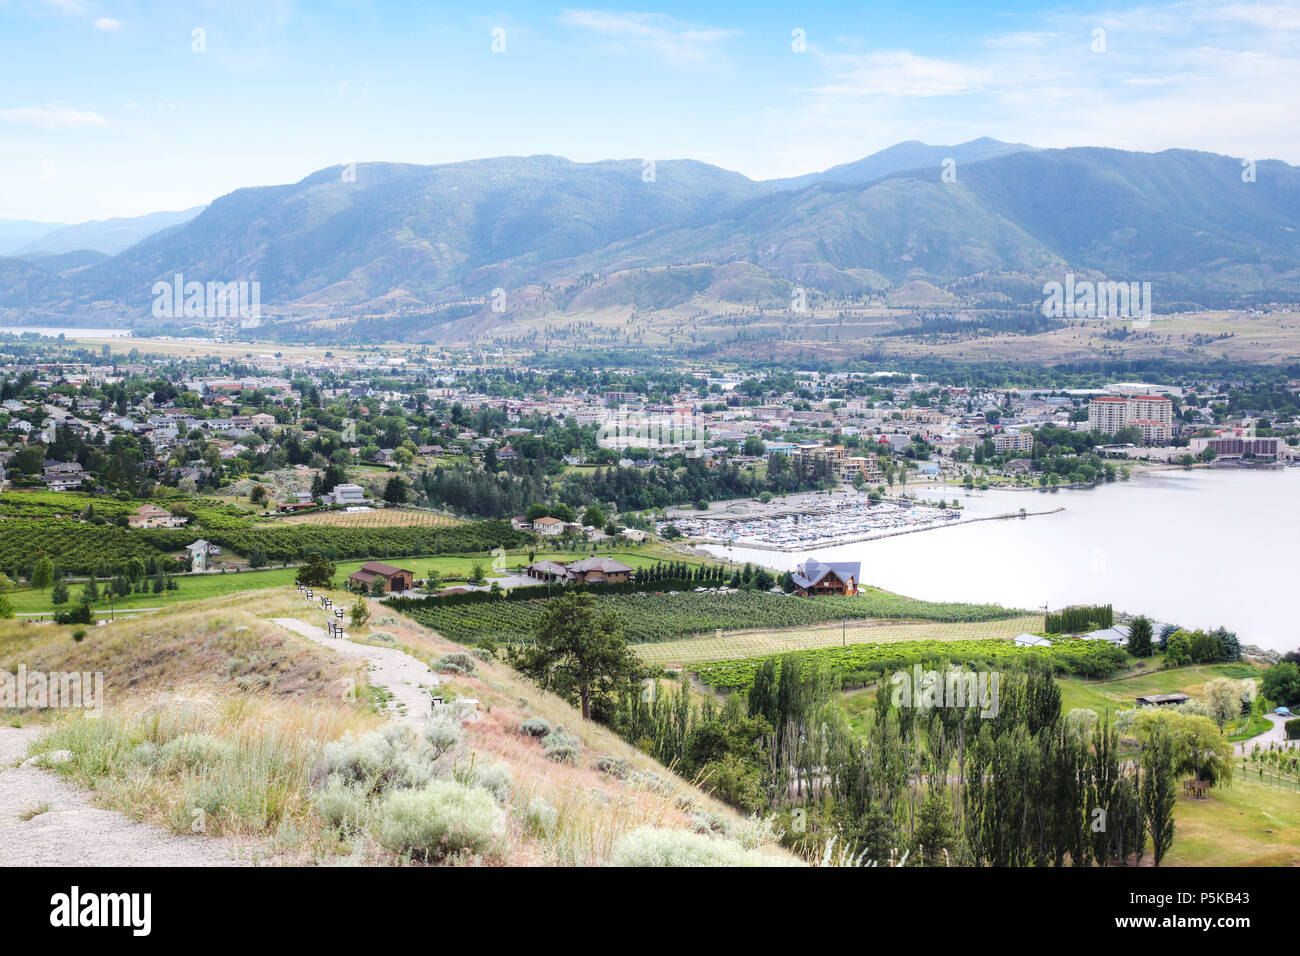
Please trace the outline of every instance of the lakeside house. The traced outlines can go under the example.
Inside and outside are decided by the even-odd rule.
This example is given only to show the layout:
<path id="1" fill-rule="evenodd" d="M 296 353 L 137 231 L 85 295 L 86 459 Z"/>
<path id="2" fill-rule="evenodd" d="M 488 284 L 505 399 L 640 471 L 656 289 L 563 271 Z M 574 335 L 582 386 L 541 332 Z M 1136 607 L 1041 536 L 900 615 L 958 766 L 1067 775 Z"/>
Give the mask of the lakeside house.
<path id="1" fill-rule="evenodd" d="M 806 560 L 795 569 L 793 576 L 796 592 L 801 596 L 834 595 L 857 596 L 860 577 L 860 562 L 840 562 L 824 563 L 812 558 Z"/>
<path id="2" fill-rule="evenodd" d="M 385 593 L 398 593 L 413 589 L 414 571 L 399 568 L 379 562 L 366 562 L 362 567 L 348 576 L 349 586 L 355 585 L 367 591 L 372 590 L 375 580 L 383 580 Z"/>

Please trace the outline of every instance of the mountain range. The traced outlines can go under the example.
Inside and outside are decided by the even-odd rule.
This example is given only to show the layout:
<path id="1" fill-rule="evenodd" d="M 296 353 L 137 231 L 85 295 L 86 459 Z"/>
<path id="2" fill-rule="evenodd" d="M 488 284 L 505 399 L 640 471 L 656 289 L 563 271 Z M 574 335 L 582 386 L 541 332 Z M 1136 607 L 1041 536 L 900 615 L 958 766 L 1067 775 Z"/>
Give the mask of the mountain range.
<path id="1" fill-rule="evenodd" d="M 10 319 L 47 322 L 53 317 L 125 324 L 149 321 L 153 282 L 182 274 L 187 281 L 258 281 L 263 311 L 280 323 L 387 315 L 401 333 L 404 315 L 493 324 L 508 323 L 523 310 L 574 314 L 612 308 L 649 311 L 693 304 L 704 310 L 788 307 L 794 288 L 827 302 L 863 300 L 920 288 L 939 301 L 995 308 L 1023 308 L 1041 296 L 1042 283 L 1071 271 L 1119 281 L 1152 281 L 1157 306 L 1294 301 L 1300 291 L 1300 167 L 1262 160 L 1246 171 L 1240 159 L 1188 150 L 1141 153 L 1099 148 L 1039 149 L 985 138 L 949 147 L 909 142 L 811 176 L 763 181 L 692 160 L 574 162 L 555 156 L 506 157 L 430 166 L 378 162 L 322 169 L 293 184 L 239 189 L 200 210 L 79 226 L 33 238 L 0 221 L 0 242 L 26 242 L 24 255 L 0 257 L 0 307 Z M 158 227 L 126 248 L 108 254 L 113 222 Z M 488 301 L 499 288 L 509 306 L 495 314 Z"/>

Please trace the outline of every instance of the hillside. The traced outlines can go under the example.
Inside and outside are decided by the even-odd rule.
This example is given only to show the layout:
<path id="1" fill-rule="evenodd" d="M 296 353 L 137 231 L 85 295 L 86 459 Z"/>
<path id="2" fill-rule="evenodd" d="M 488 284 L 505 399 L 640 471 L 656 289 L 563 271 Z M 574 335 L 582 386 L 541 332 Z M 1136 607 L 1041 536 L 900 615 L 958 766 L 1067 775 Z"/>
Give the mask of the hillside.
<path id="1" fill-rule="evenodd" d="M 405 652 L 441 671 L 439 692 L 449 702 L 422 725 L 391 707 L 392 692 L 335 650 L 270 620 L 299 620 L 309 630 L 321 621 L 321 611 L 287 588 L 179 605 L 155 613 L 94 628 L 80 642 L 65 628 L 0 621 L 0 666 L 104 671 L 107 710 L 92 722 L 75 713 L 52 721 L 33 752 L 71 751 L 71 760 L 56 767 L 72 781 L 94 789 L 97 804 L 188 835 L 194 806 L 205 808 L 205 838 L 218 837 L 247 857 L 286 863 L 424 863 L 419 834 L 449 813 L 457 853 L 434 852 L 426 862 L 498 865 L 591 865 L 696 860 L 745 865 L 789 864 L 796 861 L 771 845 L 771 834 L 708 797 L 599 725 L 584 722 L 570 705 L 524 680 L 503 664 L 483 660 L 374 604 L 379 619 L 353 635 L 390 653 Z M 543 741 L 521 731 L 525 719 L 554 731 Z"/>

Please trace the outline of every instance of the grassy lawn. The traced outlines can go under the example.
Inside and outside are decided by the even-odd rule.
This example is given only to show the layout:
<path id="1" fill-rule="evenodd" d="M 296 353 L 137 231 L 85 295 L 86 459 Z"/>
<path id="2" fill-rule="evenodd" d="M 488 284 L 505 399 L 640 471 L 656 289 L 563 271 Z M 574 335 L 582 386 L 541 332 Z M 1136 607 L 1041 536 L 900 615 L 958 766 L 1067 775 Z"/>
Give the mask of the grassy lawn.
<path id="1" fill-rule="evenodd" d="M 187 601 L 231 595 L 241 592 L 294 584 L 297 567 L 288 567 L 235 573 L 198 575 L 177 577 L 178 589 L 161 593 L 133 594 L 128 598 L 116 600 L 113 605 L 116 610 L 160 607 Z M 16 613 L 50 613 L 55 609 L 50 600 L 50 590 L 37 591 L 31 588 L 21 588 L 7 593 Z M 364 563 L 358 559 L 337 564 L 336 581 L 340 582 Z M 82 588 L 82 583 L 72 583 L 69 588 L 71 601 L 61 609 L 73 609 Z M 94 605 L 95 613 L 107 616 L 110 610 L 109 603 L 100 601 Z"/>
<path id="2" fill-rule="evenodd" d="M 1181 667 L 1170 670 L 1159 670 L 1158 658 L 1151 658 L 1144 669 L 1134 671 L 1133 675 L 1100 682 L 1089 682 L 1076 678 L 1063 678 L 1059 680 L 1062 692 L 1062 713 L 1077 708 L 1086 708 L 1102 713 L 1134 708 L 1136 697 L 1154 694 L 1183 692 L 1195 697 L 1202 693 L 1204 685 L 1209 680 L 1220 677 L 1238 679 L 1261 676 L 1263 670 L 1249 663 L 1232 663 Z"/>
<path id="3" fill-rule="evenodd" d="M 713 661 L 755 657 L 844 644 L 876 644 L 923 640 L 967 640 L 997 638 L 1011 639 L 1031 627 L 1041 626 L 1041 615 L 998 621 L 959 623 L 886 620 L 855 620 L 844 626 L 839 623 L 816 626 L 726 632 L 720 637 L 706 636 L 631 645 L 632 650 L 649 664 L 695 664 Z"/>
<path id="4" fill-rule="evenodd" d="M 1161 866 L 1293 866 L 1300 862 L 1300 797 L 1292 786 L 1263 782 L 1238 770 L 1230 786 L 1211 790 L 1209 799 L 1200 801 L 1179 795 L 1175 811 L 1175 842 Z"/>
<path id="5" fill-rule="evenodd" d="M 177 577 L 178 590 L 134 595 L 114 602 L 116 610 L 165 606 L 184 601 L 222 596 L 271 587 L 293 585 L 297 571 L 296 566 L 221 574 L 213 574 Z M 423 578 L 435 570 L 443 579 L 467 579 L 477 563 L 491 576 L 491 556 L 483 554 L 461 554 L 411 558 L 389 558 L 384 562 L 414 570 L 416 578 Z M 50 601 L 50 589 L 39 591 L 26 586 L 7 593 L 16 613 L 51 613 L 56 609 Z M 652 566 L 661 559 L 656 550 L 600 552 L 601 556 L 608 556 L 634 567 Z M 364 560 L 337 561 L 336 582 L 342 583 L 349 574 L 361 567 Z M 564 552 L 559 555 L 538 549 L 536 554 L 539 559 L 546 557 L 563 561 L 578 560 L 585 556 L 582 552 Z M 511 567 L 527 565 L 528 549 L 508 552 L 507 565 Z M 83 586 L 79 581 L 69 585 L 70 602 L 64 609 L 72 608 Z M 106 616 L 111 608 L 107 602 L 95 604 L 96 612 Z"/>

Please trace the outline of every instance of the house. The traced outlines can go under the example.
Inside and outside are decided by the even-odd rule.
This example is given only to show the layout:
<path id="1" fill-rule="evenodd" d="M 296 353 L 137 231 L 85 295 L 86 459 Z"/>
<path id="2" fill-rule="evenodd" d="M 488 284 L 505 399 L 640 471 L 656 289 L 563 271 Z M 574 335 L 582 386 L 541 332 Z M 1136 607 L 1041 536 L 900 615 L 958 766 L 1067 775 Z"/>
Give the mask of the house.
<path id="1" fill-rule="evenodd" d="M 76 462 L 60 462 L 52 460 L 45 460 L 43 468 L 43 474 L 41 479 L 50 491 L 62 491 L 80 488 L 84 478 L 82 466 Z"/>
<path id="2" fill-rule="evenodd" d="M 553 536 L 562 534 L 565 529 L 566 523 L 560 519 L 548 516 L 544 516 L 533 521 L 532 526 L 533 530 L 538 533 L 545 536 Z"/>
<path id="3" fill-rule="evenodd" d="M 1115 646 L 1122 646 L 1127 643 L 1131 629 L 1129 625 L 1117 624 L 1112 627 L 1093 631 L 1083 635 L 1083 638 L 1091 640 L 1105 640 Z"/>
<path id="4" fill-rule="evenodd" d="M 647 532 L 638 529 L 630 528 L 625 528 L 619 532 L 619 536 L 635 543 L 642 543 L 650 539 L 651 535 Z"/>
<path id="5" fill-rule="evenodd" d="M 373 459 L 378 463 L 387 465 L 395 462 L 395 449 L 380 448 Z"/>
<path id="6" fill-rule="evenodd" d="M 545 560 L 536 562 L 528 567 L 525 572 L 528 576 L 547 581 L 555 581 L 563 584 L 626 583 L 633 579 L 634 569 L 613 559 L 600 557 L 593 557 L 566 564 Z"/>
<path id="7" fill-rule="evenodd" d="M 1161 694 L 1141 696 L 1136 698 L 1136 706 L 1140 707 L 1157 706 L 1177 706 L 1190 700 L 1189 695 L 1182 693 Z"/>
<path id="8" fill-rule="evenodd" d="M 174 528 L 181 527 L 188 521 L 187 517 L 174 515 L 163 508 L 150 504 L 146 504 L 136 509 L 128 515 L 128 525 L 132 528 Z"/>
<path id="9" fill-rule="evenodd" d="M 533 522 L 522 516 L 511 518 L 511 523 L 512 529 L 519 531 L 529 531 L 533 530 Z"/>
<path id="10" fill-rule="evenodd" d="M 1026 647 L 1047 647 L 1052 644 L 1047 638 L 1042 636 L 1028 633 L 1022 633 L 1015 638 L 1014 642 L 1017 646 Z"/>
<path id="11" fill-rule="evenodd" d="M 203 572 L 209 570 L 209 557 L 221 554 L 221 548 L 205 540 L 201 539 L 194 542 L 186 548 L 189 556 L 190 569 L 195 572 Z"/>
<path id="12" fill-rule="evenodd" d="M 834 594 L 853 596 L 857 596 L 860 573 L 860 562 L 839 562 L 825 563 L 812 559 L 808 559 L 794 570 L 793 579 L 797 593 L 803 596 Z"/>
<path id="13" fill-rule="evenodd" d="M 337 485 L 328 493 L 322 497 L 325 504 L 351 505 L 359 505 L 368 503 L 362 486 L 349 483 Z"/>
<path id="14" fill-rule="evenodd" d="M 413 587 L 413 571 L 399 568 L 379 562 L 367 562 L 357 571 L 348 576 L 349 585 L 355 585 L 364 590 L 372 590 L 376 580 L 382 581 L 384 592 L 391 593 L 410 591 Z"/>

